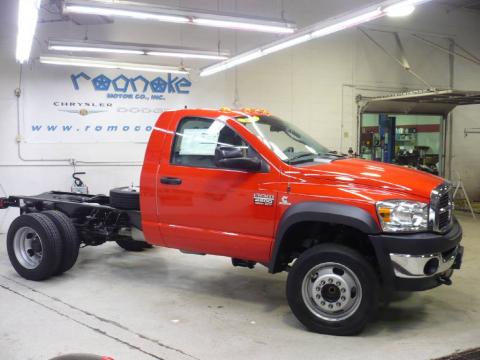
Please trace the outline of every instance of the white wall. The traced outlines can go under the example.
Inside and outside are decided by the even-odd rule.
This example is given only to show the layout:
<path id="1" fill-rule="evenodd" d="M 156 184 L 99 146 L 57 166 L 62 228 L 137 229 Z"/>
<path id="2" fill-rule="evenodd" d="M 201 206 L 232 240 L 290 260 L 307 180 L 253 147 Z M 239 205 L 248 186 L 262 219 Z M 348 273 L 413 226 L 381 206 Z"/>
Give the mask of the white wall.
<path id="1" fill-rule="evenodd" d="M 192 77 L 195 98 L 190 101 L 201 107 L 240 106 L 263 107 L 305 128 L 327 147 L 344 151 L 356 144 L 356 120 L 357 110 L 355 98 L 358 94 L 369 96 L 383 94 L 385 88 L 401 89 L 426 88 L 423 84 L 405 72 L 390 58 L 379 50 L 357 30 L 349 30 L 338 34 L 308 43 L 207 78 Z M 26 161 L 19 158 L 17 151 L 17 118 L 16 99 L 13 92 L 20 84 L 20 67 L 14 61 L 16 26 L 16 0 L 5 0 L 0 7 L 0 182 L 9 194 L 31 194 L 52 189 L 69 190 L 72 168 L 66 161 Z M 221 47 L 235 53 L 273 40 L 275 36 L 177 25 L 142 23 L 131 21 L 119 21 L 109 25 L 78 26 L 72 23 L 58 22 L 39 24 L 33 54 L 45 53 L 45 40 L 49 37 L 81 39 L 87 34 L 90 39 L 99 39 L 216 48 L 219 40 Z M 451 37 L 479 56 L 480 13 L 459 11 L 447 12 L 442 6 L 423 5 L 408 19 L 383 19 L 367 25 L 374 28 L 407 30 Z M 25 159 L 61 159 L 70 158 L 90 162 L 142 162 L 144 144 L 29 144 L 21 142 L 21 156 Z M 462 176 L 468 190 L 476 199 L 480 198 L 480 167 L 476 155 L 480 150 L 479 135 L 472 135 L 465 139 L 462 132 L 465 127 L 480 127 L 480 106 L 454 110 L 453 157 L 454 167 Z M 436 87 L 449 88 L 449 59 L 447 55 L 413 39 L 402 33 L 408 57 L 415 71 Z M 303 26 L 372 2 L 348 0 L 331 2 L 321 1 L 285 1 L 285 16 Z M 138 181 L 140 167 L 135 165 L 127 166 L 92 164 L 79 166 L 77 170 L 87 171 L 86 181 L 92 192 L 107 192 L 109 188 Z M 220 10 L 275 17 L 281 15 L 281 0 L 246 1 L 222 0 Z M 456 58 L 454 88 L 480 90 L 480 72 L 478 66 Z M 180 5 L 217 10 L 217 0 L 190 1 L 182 0 Z M 65 69 L 26 65 L 23 70 L 24 75 L 32 71 L 48 71 L 54 77 L 64 75 Z M 396 51 L 390 34 L 372 33 L 386 48 Z M 447 41 L 434 36 L 429 38 L 448 47 Z M 161 3 L 177 6 L 180 2 L 171 0 Z M 187 66 L 198 67 L 206 63 L 186 63 Z M 22 87 L 27 87 L 28 76 L 24 76 Z"/>

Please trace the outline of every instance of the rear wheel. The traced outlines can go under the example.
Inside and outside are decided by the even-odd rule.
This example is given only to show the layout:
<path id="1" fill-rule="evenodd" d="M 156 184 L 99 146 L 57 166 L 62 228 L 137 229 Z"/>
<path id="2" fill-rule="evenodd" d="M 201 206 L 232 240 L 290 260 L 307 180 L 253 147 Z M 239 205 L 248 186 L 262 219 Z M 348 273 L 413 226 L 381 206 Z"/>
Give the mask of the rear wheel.
<path id="1" fill-rule="evenodd" d="M 378 280 L 372 267 L 359 252 L 344 246 L 333 244 L 324 244 L 313 247 L 305 252 L 297 259 L 288 275 L 287 286 L 287 298 L 293 313 L 309 330 L 320 333 L 335 335 L 353 335 L 359 333 L 365 326 L 376 310 L 378 302 Z"/>
<path id="2" fill-rule="evenodd" d="M 49 219 L 45 214 L 33 213 L 32 214 L 22 215 L 18 217 L 12 222 L 7 235 L 7 249 L 10 261 L 19 275 L 29 280 L 40 281 L 48 278 L 53 275 L 58 268 L 61 260 L 62 248 L 62 242 L 60 233 L 53 221 Z"/>
<path id="3" fill-rule="evenodd" d="M 140 252 L 146 249 L 152 248 L 152 245 L 151 245 L 146 242 L 142 241 L 130 240 L 126 240 L 122 239 L 120 240 L 116 240 L 116 242 L 119 246 L 128 251 L 136 252 Z"/>
<path id="4" fill-rule="evenodd" d="M 75 226 L 69 217 L 60 211 L 54 210 L 41 212 L 51 219 L 55 224 L 60 233 L 62 240 L 62 257 L 58 268 L 53 275 L 58 275 L 71 269 L 74 265 L 78 257 L 79 252 L 80 242 Z"/>

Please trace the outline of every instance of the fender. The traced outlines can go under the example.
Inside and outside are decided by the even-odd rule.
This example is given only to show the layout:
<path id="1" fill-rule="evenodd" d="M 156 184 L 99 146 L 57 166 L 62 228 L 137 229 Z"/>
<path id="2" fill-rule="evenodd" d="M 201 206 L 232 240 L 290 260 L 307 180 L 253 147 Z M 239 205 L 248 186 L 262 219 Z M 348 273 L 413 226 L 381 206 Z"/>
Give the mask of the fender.
<path id="1" fill-rule="evenodd" d="M 368 235 L 380 233 L 379 226 L 373 217 L 366 211 L 360 208 L 353 206 L 341 204 L 325 202 L 304 202 L 292 206 L 285 212 L 280 221 L 275 238 L 275 243 L 272 250 L 272 256 L 268 267 L 270 273 L 275 273 L 281 271 L 278 268 L 278 259 L 284 237 L 289 228 L 295 224 L 304 221 L 315 221 L 348 226 L 356 229 Z"/>

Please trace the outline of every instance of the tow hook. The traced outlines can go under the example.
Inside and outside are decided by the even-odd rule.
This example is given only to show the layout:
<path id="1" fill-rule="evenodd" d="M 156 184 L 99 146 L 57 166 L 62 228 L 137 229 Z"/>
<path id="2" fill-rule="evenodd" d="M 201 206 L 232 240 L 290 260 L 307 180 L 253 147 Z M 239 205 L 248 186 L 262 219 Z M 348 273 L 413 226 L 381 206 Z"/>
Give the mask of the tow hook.
<path id="1" fill-rule="evenodd" d="M 439 283 L 445 285 L 449 286 L 452 285 L 452 280 L 448 277 L 444 275 L 440 276 L 438 278 Z"/>

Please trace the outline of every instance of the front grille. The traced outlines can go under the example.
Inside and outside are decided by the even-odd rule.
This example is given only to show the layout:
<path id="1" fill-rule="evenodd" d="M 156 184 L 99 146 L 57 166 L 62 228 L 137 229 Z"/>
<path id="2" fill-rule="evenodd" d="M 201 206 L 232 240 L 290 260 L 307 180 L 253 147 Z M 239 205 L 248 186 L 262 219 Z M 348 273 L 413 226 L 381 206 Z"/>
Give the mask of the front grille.
<path id="1" fill-rule="evenodd" d="M 450 212 L 440 213 L 439 218 L 438 225 L 440 230 L 444 229 L 445 228 L 449 225 L 450 221 Z"/>
<path id="2" fill-rule="evenodd" d="M 432 191 L 431 198 L 430 209 L 431 207 L 431 226 L 434 231 L 441 232 L 447 231 L 452 221 L 452 217 L 453 203 L 451 196 L 451 186 L 447 183 L 443 183 Z"/>
<path id="3" fill-rule="evenodd" d="M 446 193 L 445 193 L 440 197 L 439 204 L 439 208 L 445 208 L 449 206 L 450 199 L 449 194 L 449 192 Z"/>

